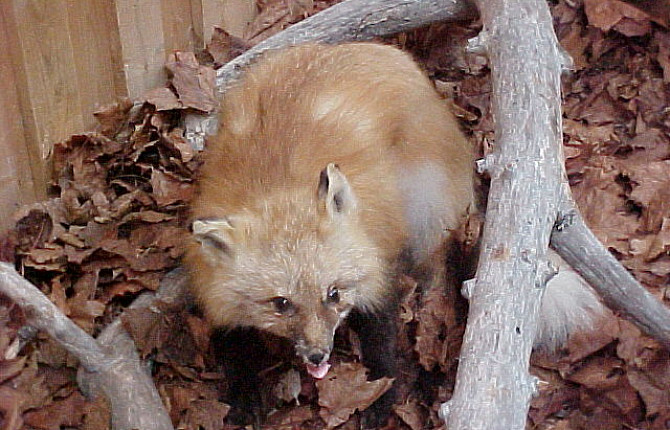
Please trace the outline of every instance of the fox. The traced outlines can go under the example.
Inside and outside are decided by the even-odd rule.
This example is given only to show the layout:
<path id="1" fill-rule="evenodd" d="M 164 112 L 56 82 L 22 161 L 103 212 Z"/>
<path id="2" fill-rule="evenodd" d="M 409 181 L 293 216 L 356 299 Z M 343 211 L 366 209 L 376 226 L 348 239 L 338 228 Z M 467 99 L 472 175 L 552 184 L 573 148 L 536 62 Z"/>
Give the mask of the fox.
<path id="1" fill-rule="evenodd" d="M 267 52 L 254 62 L 224 94 L 220 104 L 219 131 L 208 142 L 192 208 L 192 235 L 184 259 L 190 273 L 192 291 L 210 324 L 232 334 L 227 355 L 238 362 L 231 365 L 230 392 L 243 393 L 257 382 L 247 369 L 253 359 L 234 350 L 249 341 L 249 329 L 288 340 L 310 376 L 319 379 L 328 375 L 336 329 L 346 320 L 360 338 L 362 358 L 371 379 L 397 376 L 395 337 L 400 296 L 397 278 L 409 266 L 424 273 L 441 273 L 444 244 L 454 240 L 453 234 L 469 213 L 476 210 L 473 150 L 452 112 L 412 57 L 396 47 L 367 41 L 335 45 L 307 44 Z M 587 325 L 600 303 L 584 286 L 577 286 L 548 299 L 548 325 L 539 329 L 543 338 L 553 339 L 573 330 L 573 326 Z M 385 423 L 396 395 L 392 388 L 363 413 L 368 429 Z M 252 401 L 248 397 L 231 405 L 248 410 Z"/>

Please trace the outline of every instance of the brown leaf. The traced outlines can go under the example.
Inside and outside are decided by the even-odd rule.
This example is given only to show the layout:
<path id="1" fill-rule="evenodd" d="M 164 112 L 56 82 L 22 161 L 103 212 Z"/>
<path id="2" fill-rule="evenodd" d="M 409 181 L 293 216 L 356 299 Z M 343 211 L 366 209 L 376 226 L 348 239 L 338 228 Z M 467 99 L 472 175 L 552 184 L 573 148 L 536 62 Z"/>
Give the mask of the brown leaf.
<path id="1" fill-rule="evenodd" d="M 93 401 L 86 404 L 84 408 L 84 416 L 83 423 L 80 430 L 110 430 L 111 420 L 111 409 L 109 403 L 104 396 L 98 396 Z"/>
<path id="2" fill-rule="evenodd" d="M 318 418 L 313 411 L 311 406 L 306 405 L 286 409 L 282 409 L 275 411 L 267 417 L 267 421 L 265 425 L 273 430 L 288 430 L 305 429 L 303 430 L 318 429 L 314 425 L 310 425 L 310 421 L 314 422 L 314 421 L 318 422 Z"/>
<path id="3" fill-rule="evenodd" d="M 367 381 L 367 370 L 361 363 L 344 363 L 334 365 L 325 378 L 316 382 L 319 395 L 319 404 L 322 408 L 319 415 L 326 423 L 328 428 L 333 428 L 345 422 L 356 410 L 363 411 L 389 389 L 394 381 L 389 378 L 382 378 L 375 381 Z"/>
<path id="4" fill-rule="evenodd" d="M 91 334 L 94 329 L 95 318 L 102 316 L 105 310 L 105 303 L 98 300 L 89 300 L 89 295 L 77 294 L 67 301 L 70 311 L 68 315 L 76 323 L 86 331 Z"/>
<path id="5" fill-rule="evenodd" d="M 124 327 L 133 339 L 142 356 L 145 357 L 156 349 L 161 347 L 166 337 L 166 330 L 167 324 L 163 312 L 155 312 L 150 309 L 144 308 L 142 309 L 126 309 L 121 318 Z"/>
<path id="6" fill-rule="evenodd" d="M 20 357 L 13 359 L 0 361 L 0 385 L 6 381 L 14 377 L 20 373 L 25 367 L 27 358 L 25 357 Z"/>
<path id="7" fill-rule="evenodd" d="M 215 26 L 210 43 L 207 44 L 207 50 L 213 58 L 216 66 L 220 66 L 225 64 L 246 51 L 251 47 L 245 40 L 231 35 L 221 28 Z"/>
<path id="8" fill-rule="evenodd" d="M 569 354 L 566 360 L 570 363 L 575 363 L 580 361 L 602 349 L 616 340 L 620 334 L 619 318 L 613 315 L 611 312 L 607 311 L 605 315 L 598 319 L 595 323 L 592 330 L 581 332 L 573 333 L 568 340 L 568 348 Z"/>
<path id="9" fill-rule="evenodd" d="M 105 287 L 104 294 L 101 295 L 101 299 L 104 303 L 108 303 L 116 297 L 127 296 L 131 296 L 143 290 L 146 287 L 140 283 L 136 282 L 130 282 L 122 281 L 120 282 L 115 282 L 109 286 Z"/>
<path id="10" fill-rule="evenodd" d="M 561 34 L 560 39 L 561 46 L 569 53 L 573 60 L 573 66 L 576 71 L 581 70 L 588 66 L 588 62 L 586 52 L 592 43 L 590 39 L 583 34 L 583 26 L 579 23 L 576 22 L 571 25 Z"/>
<path id="11" fill-rule="evenodd" d="M 83 416 L 85 411 L 86 401 L 80 392 L 75 392 L 64 399 L 60 399 L 45 407 L 33 411 L 27 412 L 24 416 L 24 421 L 33 428 L 48 430 L 59 430 L 64 427 L 78 427 L 83 421 Z"/>
<path id="12" fill-rule="evenodd" d="M 649 16 L 644 12 L 623 1 L 615 0 L 584 0 L 585 11 L 590 24 L 604 31 L 614 28 L 618 31 L 628 36 L 640 36 L 649 32 L 651 28 L 649 22 Z"/>
<path id="13" fill-rule="evenodd" d="M 617 183 L 619 172 L 615 163 L 608 159 L 602 158 L 600 166 L 586 167 L 581 181 L 573 187 L 573 193 L 580 209 L 587 223 L 594 233 L 605 246 L 612 248 L 625 255 L 629 251 L 628 239 L 638 227 L 637 215 L 630 213 L 627 207 L 623 187 Z"/>
<path id="14" fill-rule="evenodd" d="M 564 133 L 572 138 L 584 143 L 591 145 L 595 145 L 618 139 L 615 132 L 613 123 L 600 126 L 593 126 L 585 125 L 584 123 L 570 119 L 564 119 L 563 124 L 563 129 Z"/>
<path id="15" fill-rule="evenodd" d="M 215 93 L 215 72 L 211 67 L 199 65 L 194 54 L 190 52 L 175 52 L 166 64 L 166 67 L 172 75 L 171 81 L 178 95 L 179 101 L 185 108 L 189 107 L 205 112 L 212 112 L 218 105 L 218 100 Z"/>
<path id="16" fill-rule="evenodd" d="M 165 142 L 173 147 L 179 154 L 181 160 L 185 163 L 187 163 L 193 159 L 195 155 L 195 151 L 191 144 L 183 136 L 184 131 L 178 128 L 174 128 L 167 133 L 163 135 Z"/>
<path id="17" fill-rule="evenodd" d="M 127 281 L 135 282 L 150 290 L 154 291 L 158 289 L 161 280 L 164 275 L 164 273 L 158 271 L 154 272 L 137 272 L 129 269 L 125 271 L 125 274 Z"/>
<path id="18" fill-rule="evenodd" d="M 21 415 L 24 411 L 40 407 L 46 402 L 50 395 L 44 385 L 44 376 L 38 374 L 37 363 L 31 362 L 16 376 L 4 384 L 0 385 L 0 409 L 3 413 L 3 421 L 8 422 L 21 423 Z"/>
<path id="19" fill-rule="evenodd" d="M 93 113 L 100 126 L 100 132 L 107 137 L 112 138 L 118 134 L 127 124 L 128 113 L 133 106 L 133 102 L 128 98 L 122 98 L 121 100 L 103 107 Z"/>
<path id="20" fill-rule="evenodd" d="M 57 272 L 66 272 L 67 269 L 66 264 L 67 258 L 64 249 L 56 245 L 49 245 L 51 248 L 32 249 L 26 256 L 27 258 L 23 260 L 23 264 L 27 267 L 31 267 L 38 270 Z"/>
<path id="21" fill-rule="evenodd" d="M 150 271 L 164 269 L 173 266 L 175 263 L 171 257 L 165 253 L 150 249 L 143 249 L 138 247 L 126 240 L 109 240 L 99 245 L 101 249 L 110 253 L 123 257 L 131 269 L 139 271 Z"/>
<path id="22" fill-rule="evenodd" d="M 644 369 L 644 371 L 633 369 L 628 371 L 628 378 L 632 387 L 636 389 L 643 401 L 647 411 L 647 415 L 652 416 L 659 414 L 667 414 L 670 410 L 670 368 L 668 365 L 669 359 L 666 352 L 660 352 L 657 362 L 655 364 L 656 370 Z"/>
<path id="23" fill-rule="evenodd" d="M 179 109 L 183 109 L 184 107 L 175 93 L 170 88 L 155 88 L 148 91 L 143 95 L 143 99 L 155 107 L 157 111 Z"/>
<path id="24" fill-rule="evenodd" d="M 2 412 L 3 422 L 3 428 L 10 430 L 17 430 L 21 429 L 23 424 L 22 413 L 25 408 L 29 398 L 29 394 L 21 390 L 16 389 L 8 385 L 2 385 L 0 388 L 0 412 Z"/>
<path id="25" fill-rule="evenodd" d="M 622 361 L 612 357 L 594 357 L 573 373 L 567 376 L 568 381 L 574 382 L 594 390 L 607 390 L 616 388 L 622 381 L 621 371 L 623 367 Z"/>
<path id="26" fill-rule="evenodd" d="M 173 175 L 168 174 L 157 169 L 154 169 L 151 177 L 151 183 L 153 191 L 153 195 L 158 205 L 162 207 L 178 202 L 186 202 L 190 200 L 194 192 L 194 188 L 192 184 L 180 180 Z"/>
<path id="27" fill-rule="evenodd" d="M 197 430 L 201 429 L 208 430 L 218 430 L 222 428 L 224 418 L 229 414 L 230 406 L 224 403 L 214 400 L 195 400 L 190 404 L 185 417 L 177 428 L 184 429 L 188 429 Z"/>
<path id="28" fill-rule="evenodd" d="M 449 369 L 457 355 L 463 330 L 463 326 L 459 322 L 456 306 L 457 297 L 449 276 L 447 276 L 447 288 L 441 281 L 445 279 L 438 277 L 428 284 L 427 291 L 422 292 L 420 307 L 415 317 L 418 323 L 416 330 L 416 341 L 414 349 L 418 354 L 420 363 L 426 370 L 432 371 L 437 364 L 444 373 Z"/>
<path id="29" fill-rule="evenodd" d="M 529 412 L 530 419 L 537 425 L 543 422 L 549 417 L 565 410 L 578 403 L 579 399 L 579 389 L 573 385 L 567 383 L 559 379 L 558 381 L 546 382 L 546 379 L 542 378 L 544 381 L 540 383 L 540 394 L 532 399 L 531 408 Z"/>
<path id="30" fill-rule="evenodd" d="M 169 413 L 173 421 L 178 422 L 184 411 L 188 410 L 192 402 L 199 398 L 198 390 L 193 385 L 172 384 L 161 387 L 162 392 L 167 401 L 165 402 L 168 406 Z"/>
<path id="31" fill-rule="evenodd" d="M 644 357 L 650 351 L 659 350 L 659 344 L 645 336 L 642 336 L 640 330 L 631 323 L 626 321 L 621 321 L 621 333 L 619 343 L 617 346 L 617 355 L 622 359 L 630 366 L 636 366 L 643 363 L 639 361 L 640 357 Z"/>

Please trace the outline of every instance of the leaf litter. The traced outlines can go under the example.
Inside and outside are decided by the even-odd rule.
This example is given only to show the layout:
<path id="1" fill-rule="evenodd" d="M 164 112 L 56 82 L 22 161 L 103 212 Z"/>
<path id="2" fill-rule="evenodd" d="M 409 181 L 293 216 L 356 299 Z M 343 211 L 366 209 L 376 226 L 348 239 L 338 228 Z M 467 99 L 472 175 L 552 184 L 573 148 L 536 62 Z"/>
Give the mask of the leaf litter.
<path id="1" fill-rule="evenodd" d="M 174 54 L 168 65 L 172 78 L 167 87 L 148 91 L 143 104 L 122 100 L 97 112 L 99 131 L 74 136 L 54 146 L 51 199 L 19 210 L 14 229 L 0 239 L 0 258 L 15 262 L 18 269 L 79 325 L 93 335 L 119 315 L 143 357 L 150 362 L 158 390 L 177 429 L 234 429 L 225 419 L 230 407 L 220 400 L 219 391 L 226 386 L 225 370 L 216 362 L 209 343 L 210 330 L 196 309 L 159 303 L 155 309 L 125 309 L 141 292 L 156 290 L 163 275 L 178 265 L 187 233 L 186 219 L 201 156 L 184 140 L 180 117 L 191 110 L 206 112 L 215 110 L 214 69 L 265 38 L 333 3 L 325 1 L 270 1 L 260 2 L 261 12 L 241 40 L 216 30 L 208 52 Z M 575 72 L 564 79 L 564 139 L 567 171 L 576 198 L 590 227 L 615 256 L 658 298 L 667 301 L 670 270 L 670 165 L 670 92 L 670 36 L 667 19 L 648 7 L 654 2 L 632 3 L 616 0 L 560 0 L 551 5 L 558 38 L 575 61 Z M 542 381 L 529 415 L 529 426 L 543 429 L 620 428 L 663 429 L 670 420 L 670 362 L 667 352 L 629 323 L 612 316 L 593 332 L 574 335 L 565 349 L 553 357 L 534 355 L 533 371 Z M 0 401 L 3 429 L 105 428 L 110 414 L 105 401 L 83 398 L 75 383 L 76 362 L 56 343 L 26 330 L 21 310 L 0 297 Z M 423 286 L 406 276 L 400 280 L 404 295 L 398 341 L 401 370 L 396 382 L 400 396 L 388 428 L 420 429 L 443 427 L 436 410 L 451 395 L 466 312 L 455 281 L 452 289 Z M 358 428 L 357 411 L 367 407 L 388 388 L 390 380 L 369 382 L 360 360 L 356 337 L 344 327 L 340 332 L 329 377 L 317 383 L 283 362 L 275 363 L 260 375 L 269 386 L 265 398 L 271 409 L 264 427 L 270 429 Z M 440 24 L 388 39 L 411 52 L 425 67 L 439 91 L 453 99 L 454 109 L 480 155 L 488 153 L 494 140 L 489 98 L 491 89 L 486 61 L 464 54 L 465 41 L 479 30 L 476 23 L 459 26 Z M 472 238 L 477 233 L 462 231 L 460 236 Z"/>

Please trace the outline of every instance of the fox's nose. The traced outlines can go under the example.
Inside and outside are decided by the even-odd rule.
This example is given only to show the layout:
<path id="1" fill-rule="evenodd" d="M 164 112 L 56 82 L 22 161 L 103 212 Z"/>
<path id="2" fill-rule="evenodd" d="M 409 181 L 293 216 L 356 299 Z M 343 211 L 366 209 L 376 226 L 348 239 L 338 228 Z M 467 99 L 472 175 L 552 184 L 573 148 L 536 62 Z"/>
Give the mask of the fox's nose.
<path id="1" fill-rule="evenodd" d="M 318 365 L 322 363 L 325 357 L 325 354 L 321 352 L 315 352 L 317 353 L 313 353 L 308 356 L 308 360 L 315 365 Z"/>

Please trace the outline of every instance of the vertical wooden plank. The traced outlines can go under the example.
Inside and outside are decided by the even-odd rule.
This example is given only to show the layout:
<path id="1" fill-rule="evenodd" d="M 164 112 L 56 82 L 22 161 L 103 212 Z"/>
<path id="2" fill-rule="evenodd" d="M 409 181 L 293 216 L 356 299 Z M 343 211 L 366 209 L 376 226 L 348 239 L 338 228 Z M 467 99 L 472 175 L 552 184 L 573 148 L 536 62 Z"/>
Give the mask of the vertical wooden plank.
<path id="1" fill-rule="evenodd" d="M 202 19 L 201 14 L 198 10 L 193 8 L 191 1 L 177 0 L 161 0 L 163 30 L 165 39 L 166 50 L 168 54 L 176 50 L 187 51 L 194 51 L 204 48 L 202 36 L 202 32 L 195 30 L 201 25 Z"/>
<path id="2" fill-rule="evenodd" d="M 253 20 L 257 13 L 257 8 L 254 0 L 201 0 L 202 4 L 203 18 L 203 22 L 205 42 L 208 42 L 211 38 L 214 26 L 221 27 L 231 34 L 238 37 L 242 37 L 244 30 L 249 22 Z"/>
<path id="3" fill-rule="evenodd" d="M 195 36 L 197 40 L 201 41 L 201 46 L 205 46 L 208 40 L 205 39 L 204 30 L 204 21 L 202 2 L 204 0 L 190 0 L 191 10 L 191 14 L 193 21 L 194 30 Z"/>
<path id="4" fill-rule="evenodd" d="M 124 69 L 129 97 L 136 100 L 147 90 L 164 84 L 167 77 L 163 67 L 166 57 L 166 53 L 160 0 L 116 0 L 116 12 L 119 31 Z"/>
<path id="5" fill-rule="evenodd" d="M 10 35 L 4 8 L 0 12 L 0 233 L 11 225 L 12 215 L 20 205 L 31 203 L 37 200 L 37 195 L 31 170 L 30 159 L 26 145 L 21 111 L 17 89 L 17 82 L 10 55 L 10 45 L 16 38 Z"/>
<path id="6" fill-rule="evenodd" d="M 54 142 L 65 139 L 72 133 L 84 129 L 82 111 L 78 94 L 78 79 L 74 70 L 75 60 L 69 35 L 67 30 L 67 0 L 6 0 L 1 2 L 10 39 L 10 54 L 17 80 L 19 100 L 24 124 L 25 135 L 34 179 L 39 191 L 46 186 L 46 161 Z"/>
<path id="7" fill-rule="evenodd" d="M 68 0 L 67 8 L 68 26 L 64 30 L 68 31 L 73 51 L 74 65 L 73 71 L 76 75 L 78 84 L 77 88 L 85 129 L 92 129 L 96 124 L 92 114 L 100 107 L 110 103 L 128 94 L 123 71 L 120 37 L 118 31 L 114 4 L 108 0 Z"/>

